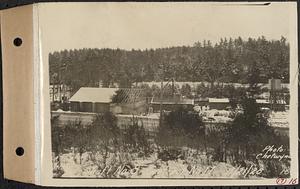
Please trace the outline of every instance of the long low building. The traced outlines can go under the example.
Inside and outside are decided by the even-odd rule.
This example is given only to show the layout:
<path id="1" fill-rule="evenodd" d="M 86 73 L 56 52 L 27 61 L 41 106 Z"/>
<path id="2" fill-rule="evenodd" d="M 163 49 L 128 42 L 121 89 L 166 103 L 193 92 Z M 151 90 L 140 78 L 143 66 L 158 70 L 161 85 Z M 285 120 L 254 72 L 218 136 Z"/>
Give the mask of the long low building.
<path id="1" fill-rule="evenodd" d="M 208 101 L 210 110 L 211 109 L 224 110 L 230 107 L 229 99 L 227 98 L 209 98 Z"/>
<path id="2" fill-rule="evenodd" d="M 172 111 L 177 109 L 181 107 L 186 108 L 190 110 L 192 110 L 194 106 L 194 100 L 192 99 L 174 98 L 162 98 L 164 99 L 156 98 L 152 98 L 152 99 L 150 103 L 151 107 L 154 113 L 155 112 L 159 112 L 160 110 L 160 105 L 162 105 L 162 109 L 166 111 Z"/>
<path id="3" fill-rule="evenodd" d="M 86 112 L 101 113 L 105 112 L 110 111 L 116 114 L 140 114 L 145 113 L 147 109 L 145 97 L 144 99 L 143 94 L 143 90 L 139 89 L 121 88 L 98 88 L 82 87 L 69 99 L 70 105 L 70 110 L 74 112 Z M 118 102 L 112 102 L 112 98 L 118 93 Z"/>

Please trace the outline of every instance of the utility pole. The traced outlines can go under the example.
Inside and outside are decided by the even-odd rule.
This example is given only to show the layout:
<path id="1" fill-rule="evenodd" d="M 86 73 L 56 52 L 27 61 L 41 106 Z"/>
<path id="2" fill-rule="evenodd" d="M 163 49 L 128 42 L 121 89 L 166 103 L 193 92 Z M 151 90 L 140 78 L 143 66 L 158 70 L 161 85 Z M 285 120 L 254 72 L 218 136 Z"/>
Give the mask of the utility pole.
<path id="1" fill-rule="evenodd" d="M 63 99 L 61 99 L 65 96 L 65 92 L 64 77 L 65 79 L 64 74 L 65 74 L 66 64 L 64 63 L 63 62 L 62 66 L 60 62 L 59 73 L 59 100 L 61 104 L 62 102 Z"/>
<path id="2" fill-rule="evenodd" d="M 164 64 L 160 65 L 162 66 L 161 73 L 161 80 L 160 78 L 161 82 L 160 97 L 160 111 L 159 124 L 160 128 L 162 126 L 163 114 L 163 91 L 165 86 L 168 85 L 171 80 L 172 80 L 172 85 L 173 95 L 174 97 L 174 78 L 169 79 L 164 87 L 164 77 L 165 75 Z"/>
<path id="3" fill-rule="evenodd" d="M 54 97 L 55 93 L 55 78 L 52 74 L 51 78 L 52 76 L 52 103 L 54 103 L 55 99 Z"/>
<path id="4" fill-rule="evenodd" d="M 161 77 L 160 81 L 161 79 L 160 95 L 160 110 L 159 123 L 159 127 L 162 127 L 162 120 L 163 112 L 162 114 L 163 106 L 163 101 L 162 103 L 163 99 L 163 89 L 164 73 L 164 63 L 162 63 L 161 68 L 161 72 L 160 79 Z"/>
<path id="5" fill-rule="evenodd" d="M 166 86 L 169 84 L 170 81 L 174 82 L 174 78 L 170 78 L 172 79 L 169 79 L 165 85 L 165 86 L 164 86 L 163 81 L 164 80 L 161 80 L 161 84 L 160 97 L 160 111 L 159 126 L 163 125 L 162 124 L 162 120 L 163 114 L 162 110 L 163 112 L 163 95 L 164 87 Z"/>
<path id="6" fill-rule="evenodd" d="M 174 78 L 176 77 L 172 78 L 172 95 L 174 101 L 175 98 L 175 89 Z"/>
<path id="7" fill-rule="evenodd" d="M 162 124 L 162 119 L 163 113 L 162 112 L 163 106 L 162 102 L 163 104 L 162 100 L 163 102 L 163 80 L 161 80 L 161 84 L 160 97 L 160 110 L 159 125 L 161 128 Z"/>
<path id="8" fill-rule="evenodd" d="M 58 78 L 58 91 L 59 99 L 59 103 L 61 103 L 62 96 L 61 95 L 61 62 L 59 63 Z"/>

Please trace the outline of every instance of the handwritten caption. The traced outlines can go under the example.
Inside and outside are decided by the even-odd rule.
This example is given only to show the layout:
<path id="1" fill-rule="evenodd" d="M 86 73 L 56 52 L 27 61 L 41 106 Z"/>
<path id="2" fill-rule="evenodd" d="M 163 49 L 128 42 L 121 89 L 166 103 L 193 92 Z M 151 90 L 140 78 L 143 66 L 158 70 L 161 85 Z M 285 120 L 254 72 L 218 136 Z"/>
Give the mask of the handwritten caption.
<path id="1" fill-rule="evenodd" d="M 279 185 L 294 185 L 298 184 L 298 180 L 299 182 L 298 178 L 277 178 L 276 180 L 276 184 Z"/>
<path id="2" fill-rule="evenodd" d="M 256 155 L 256 159 L 263 159 L 268 160 L 266 159 L 272 160 L 270 159 L 275 159 L 280 161 L 284 159 L 290 159 L 290 158 L 289 154 L 285 154 L 287 153 L 287 149 L 284 148 L 283 145 L 279 146 L 280 147 L 276 147 L 273 145 L 271 146 L 266 146 L 262 151 L 262 152 Z"/>

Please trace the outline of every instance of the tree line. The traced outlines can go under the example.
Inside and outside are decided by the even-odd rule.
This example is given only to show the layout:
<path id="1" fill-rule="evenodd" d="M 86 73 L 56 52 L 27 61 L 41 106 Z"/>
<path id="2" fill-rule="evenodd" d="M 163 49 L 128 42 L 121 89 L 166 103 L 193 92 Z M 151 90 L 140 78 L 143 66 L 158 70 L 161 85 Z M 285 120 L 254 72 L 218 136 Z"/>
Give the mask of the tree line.
<path id="1" fill-rule="evenodd" d="M 99 87 L 99 80 L 105 88 L 116 83 L 121 87 L 131 87 L 136 83 L 144 81 L 166 81 L 172 78 L 176 81 L 183 81 L 198 82 L 204 81 L 212 83 L 219 82 L 250 83 L 266 83 L 269 78 L 279 78 L 288 84 L 289 80 L 289 45 L 285 37 L 278 40 L 268 40 L 264 36 L 257 38 L 249 38 L 245 40 L 240 37 L 235 39 L 229 38 L 224 38 L 214 44 L 209 41 L 196 42 L 193 46 L 183 46 L 143 50 L 137 49 L 128 50 L 104 48 L 102 49 L 93 49 L 89 48 L 83 49 L 65 50 L 58 52 L 49 53 L 50 84 L 55 84 L 62 83 L 71 87 L 72 91 L 76 91 L 81 87 Z"/>

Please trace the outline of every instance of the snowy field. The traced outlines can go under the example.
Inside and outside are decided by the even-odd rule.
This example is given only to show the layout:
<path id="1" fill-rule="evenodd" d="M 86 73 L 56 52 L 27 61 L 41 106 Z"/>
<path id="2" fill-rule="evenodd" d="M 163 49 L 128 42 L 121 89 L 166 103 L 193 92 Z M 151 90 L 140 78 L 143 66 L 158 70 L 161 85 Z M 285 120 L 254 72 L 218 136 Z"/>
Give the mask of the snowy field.
<path id="1" fill-rule="evenodd" d="M 289 127 L 288 118 L 289 112 L 287 111 L 281 111 L 277 112 L 273 112 L 270 114 L 269 123 L 272 125 L 270 126 L 277 127 L 287 128 Z"/>
<path id="2" fill-rule="evenodd" d="M 175 160 L 163 161 L 157 158 L 157 154 L 153 154 L 147 158 L 140 158 L 131 156 L 130 162 L 117 163 L 116 157 L 114 154 L 110 154 L 110 156 L 106 162 L 106 166 L 101 166 L 93 161 L 91 159 L 88 153 L 84 153 L 81 158 L 81 163 L 79 155 L 75 155 L 72 153 L 68 153 L 61 156 L 61 167 L 64 173 L 60 178 L 137 178 L 249 178 L 262 178 L 258 176 L 249 174 L 245 168 L 235 167 L 229 164 L 221 162 L 214 162 L 207 158 L 206 155 L 201 155 L 196 159 L 191 156 L 191 157 L 184 160 L 180 159 Z"/>

